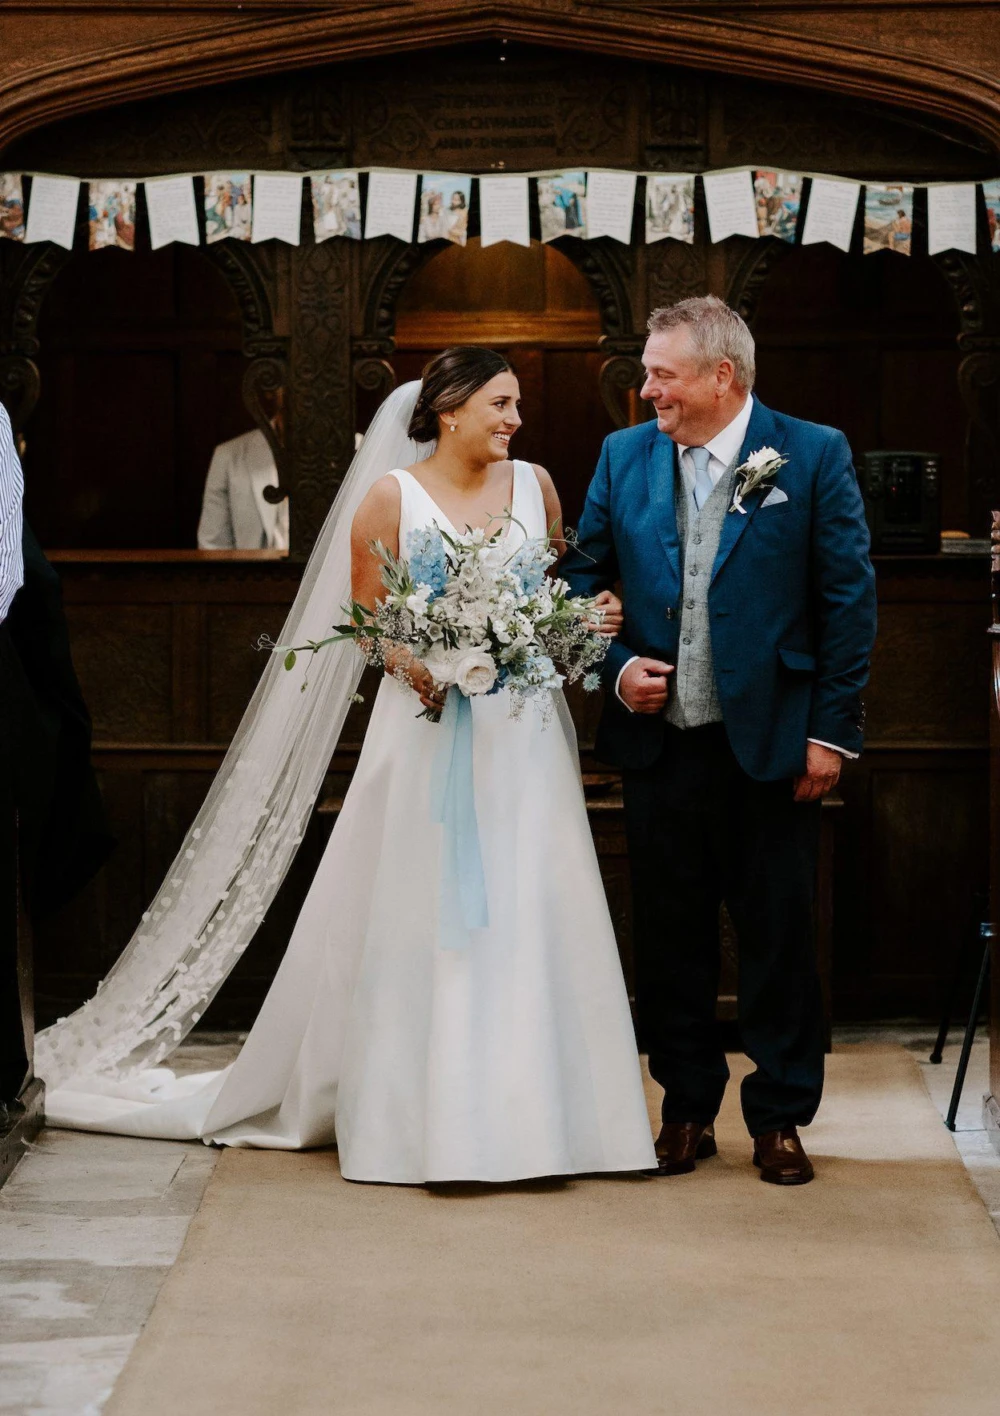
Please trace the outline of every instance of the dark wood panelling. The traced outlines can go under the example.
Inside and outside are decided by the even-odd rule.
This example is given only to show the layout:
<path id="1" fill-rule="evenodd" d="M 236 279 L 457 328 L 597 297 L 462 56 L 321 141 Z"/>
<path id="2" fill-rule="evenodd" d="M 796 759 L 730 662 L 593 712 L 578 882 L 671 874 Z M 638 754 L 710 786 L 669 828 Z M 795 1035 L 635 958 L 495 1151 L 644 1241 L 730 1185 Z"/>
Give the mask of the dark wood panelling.
<path id="1" fill-rule="evenodd" d="M 79 602 L 67 605 L 75 666 L 94 724 L 97 739 L 144 741 L 169 741 L 173 736 L 174 687 L 172 673 L 173 619 L 169 605 L 97 604 Z"/>
<path id="2" fill-rule="evenodd" d="M 276 643 L 286 612 L 284 606 L 211 605 L 206 616 L 204 648 L 208 669 L 204 737 L 206 741 L 227 742 L 233 734 L 266 665 L 266 653 L 257 647 L 261 636 L 266 634 Z"/>
<path id="3" fill-rule="evenodd" d="M 29 499 L 48 487 L 49 542 L 113 525 L 134 544 L 191 543 L 203 471 L 213 444 L 251 424 L 234 393 L 246 357 L 269 355 L 288 375 L 287 479 L 295 558 L 312 546 L 366 415 L 353 383 L 391 361 L 399 378 L 414 375 L 435 342 L 490 314 L 525 386 L 525 424 L 518 451 L 552 467 L 572 522 L 609 422 L 597 376 L 605 357 L 635 358 L 649 307 L 711 288 L 732 296 L 757 327 L 762 397 L 788 412 L 845 427 L 856 451 L 889 444 L 925 445 L 943 456 L 945 521 L 979 535 L 996 474 L 997 262 L 870 257 L 736 239 L 712 247 L 699 208 L 695 245 L 567 241 L 551 252 L 409 249 L 391 239 L 169 253 L 75 256 L 43 300 L 56 263 L 0 242 L 1 353 L 21 362 L 7 383 L 23 404 L 40 335 L 43 390 L 29 432 Z M 137 104 L 89 120 L 55 123 L 4 154 L 5 166 L 80 172 L 205 170 L 221 163 L 300 170 L 327 163 L 399 162 L 424 167 L 553 166 L 565 158 L 591 165 L 700 169 L 764 157 L 792 168 L 947 179 L 993 176 L 997 157 L 954 123 L 857 98 L 824 99 L 765 74 L 756 81 L 662 66 L 600 54 L 567 56 L 494 43 L 421 55 L 419 67 L 392 58 L 326 67 Z M 974 836 L 985 802 L 982 572 L 975 564 L 941 560 L 879 564 L 883 628 L 868 701 L 872 750 L 845 774 L 836 881 L 835 998 L 840 1016 L 927 1011 L 951 951 L 949 925 L 985 872 L 985 847 Z M 277 633 L 298 579 L 293 565 L 137 563 L 63 565 L 78 668 L 95 715 L 99 766 L 121 847 L 102 877 L 39 941 L 39 987 L 49 1011 L 86 996 L 125 942 L 193 812 L 263 666 L 252 646 L 261 632 Z M 260 936 L 230 981 L 210 1021 L 248 1023 L 283 947 L 324 839 L 317 821 Z M 615 917 L 626 917 L 620 827 L 607 807 L 592 811 Z M 342 794 L 370 705 L 352 709 L 329 789 Z M 597 703 L 574 703 L 588 767 Z M 143 398 L 156 404 L 146 439 L 129 430 Z M 619 23 L 646 35 L 650 25 L 620 8 Z M 146 374 L 116 373 L 124 357 Z M 791 63 L 785 43 L 768 51 Z"/>

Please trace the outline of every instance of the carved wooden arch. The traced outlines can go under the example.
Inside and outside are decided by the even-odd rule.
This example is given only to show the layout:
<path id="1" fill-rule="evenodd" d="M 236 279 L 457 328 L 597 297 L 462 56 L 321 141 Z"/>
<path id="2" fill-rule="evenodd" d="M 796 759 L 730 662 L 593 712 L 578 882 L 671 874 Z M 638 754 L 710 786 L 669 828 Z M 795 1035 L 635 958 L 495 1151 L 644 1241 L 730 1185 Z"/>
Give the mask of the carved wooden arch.
<path id="1" fill-rule="evenodd" d="M 246 406 L 271 446 L 279 473 L 279 486 L 265 489 L 268 501 L 280 501 L 287 494 L 279 487 L 284 457 L 284 441 L 273 428 L 261 397 L 285 387 L 287 376 L 287 341 L 274 333 L 272 303 L 252 253 L 230 241 L 203 248 L 202 253 L 212 261 L 236 297 L 242 320 L 244 350 L 250 361 L 243 380 L 243 395 Z M 74 253 L 45 242 L 25 248 L 8 287 L 4 292 L 0 333 L 0 399 L 8 409 L 15 432 L 20 432 L 37 403 L 42 388 L 36 360 L 39 350 L 38 322 L 46 296 Z"/>
<path id="2" fill-rule="evenodd" d="M 965 439 L 965 461 L 972 488 L 982 501 L 984 509 L 995 504 L 1000 494 L 1000 431 L 997 426 L 998 394 L 1000 390 L 1000 274 L 993 254 L 978 258 L 962 252 L 948 251 L 932 258 L 951 290 L 958 311 L 959 327 L 957 342 L 961 357 L 957 375 L 960 394 L 969 419 Z"/>
<path id="3" fill-rule="evenodd" d="M 791 244 L 775 238 L 767 237 L 750 243 L 731 278 L 726 296 L 727 303 L 740 314 L 750 328 L 754 326 L 762 292 L 772 272 L 794 248 Z"/>
<path id="4" fill-rule="evenodd" d="M 365 0 L 358 6 L 276 8 L 249 0 L 234 15 L 232 4 L 178 1 L 166 26 L 159 5 L 132 14 L 117 38 L 95 47 L 92 36 L 95 15 L 105 10 L 102 0 L 94 0 L 62 18 L 60 64 L 52 64 L 31 6 L 26 5 L 9 31 L 7 76 L 0 85 L 0 146 L 44 123 L 114 103 L 331 62 L 492 39 L 503 39 L 789 82 L 914 108 L 962 123 L 1000 145 L 1000 86 L 991 72 L 977 69 L 972 59 L 945 51 L 931 34 L 921 46 L 894 43 L 894 32 L 856 26 L 811 26 L 808 5 L 783 15 L 779 25 L 768 12 L 666 3 L 634 5 L 596 0 L 497 0 L 470 8 L 466 0 L 427 0 L 415 7 L 398 0 Z M 908 21 L 904 13 L 898 23 L 899 39 Z M 15 0 L 8 7 L 8 19 L 20 8 Z"/>
<path id="5" fill-rule="evenodd" d="M 241 312 L 244 351 L 250 361 L 243 377 L 242 392 L 245 405 L 270 446 L 278 473 L 278 483 L 264 488 L 263 494 L 268 503 L 277 504 L 288 495 L 287 487 L 283 485 L 287 442 L 283 420 L 277 430 L 272 422 L 273 397 L 287 388 L 288 370 L 288 340 L 275 334 L 272 302 L 253 250 L 234 240 L 224 240 L 203 248 L 235 295 Z M 270 413 L 264 400 L 271 402 Z"/>
<path id="6" fill-rule="evenodd" d="M 359 387 L 385 395 L 394 387 L 395 376 L 388 359 L 394 349 L 396 309 L 401 292 L 413 275 L 446 247 L 440 242 L 402 245 L 394 240 L 387 248 L 370 281 L 364 305 L 363 333 L 353 341 L 354 377 Z M 563 237 L 557 247 L 584 275 L 596 299 L 602 326 L 601 346 L 616 354 L 618 345 L 625 342 L 631 350 L 636 337 L 631 334 L 632 310 L 625 264 L 627 252 L 618 253 L 610 240 L 585 241 Z"/>
<path id="7" fill-rule="evenodd" d="M 43 302 L 52 285 L 71 258 L 71 252 L 47 243 L 25 248 L 3 297 L 3 324 L 0 335 L 0 399 L 7 408 L 15 434 L 20 434 L 35 406 L 41 390 L 40 376 L 36 361 L 39 350 L 37 327 Z"/>

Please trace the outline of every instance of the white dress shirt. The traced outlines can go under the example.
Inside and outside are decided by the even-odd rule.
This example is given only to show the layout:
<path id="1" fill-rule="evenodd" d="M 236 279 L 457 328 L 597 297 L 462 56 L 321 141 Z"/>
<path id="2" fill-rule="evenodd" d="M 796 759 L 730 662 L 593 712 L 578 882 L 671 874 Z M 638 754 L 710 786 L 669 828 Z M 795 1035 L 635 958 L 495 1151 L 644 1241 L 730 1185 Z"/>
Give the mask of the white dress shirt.
<path id="1" fill-rule="evenodd" d="M 0 403 L 0 624 L 5 620 L 15 595 L 23 582 L 22 519 L 23 475 L 14 443 L 10 420 L 5 408 Z"/>
<path id="2" fill-rule="evenodd" d="M 702 445 L 710 452 L 709 473 L 714 488 L 738 455 L 743 443 L 753 410 L 753 394 L 748 394 L 745 403 L 735 417 L 719 433 Z M 682 480 L 689 495 L 693 493 L 696 472 L 688 445 L 676 443 Z M 855 759 L 858 755 L 838 746 L 815 739 L 809 741 L 828 748 L 847 758 Z M 638 656 L 633 656 L 622 668 L 617 678 L 615 688 L 616 694 L 622 702 L 620 690 L 621 678 L 627 668 Z"/>

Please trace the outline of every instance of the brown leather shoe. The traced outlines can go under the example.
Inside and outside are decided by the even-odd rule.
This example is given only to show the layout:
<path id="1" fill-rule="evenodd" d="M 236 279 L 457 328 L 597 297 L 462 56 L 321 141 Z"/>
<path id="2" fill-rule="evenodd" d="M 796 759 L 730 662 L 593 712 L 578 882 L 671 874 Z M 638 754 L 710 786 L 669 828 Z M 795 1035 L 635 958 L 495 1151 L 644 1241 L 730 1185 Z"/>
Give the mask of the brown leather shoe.
<path id="1" fill-rule="evenodd" d="M 754 1139 L 753 1163 L 761 1170 L 760 1178 L 765 1182 L 782 1185 L 798 1185 L 807 1183 L 814 1178 L 814 1169 L 801 1143 L 796 1128 L 791 1127 L 767 1133 Z"/>
<path id="2" fill-rule="evenodd" d="M 708 1158 L 717 1154 L 717 1147 L 714 1134 L 714 1124 L 690 1123 L 663 1123 L 660 1134 L 655 1143 L 658 1165 L 655 1174 L 668 1176 L 694 1172 L 696 1161 Z"/>

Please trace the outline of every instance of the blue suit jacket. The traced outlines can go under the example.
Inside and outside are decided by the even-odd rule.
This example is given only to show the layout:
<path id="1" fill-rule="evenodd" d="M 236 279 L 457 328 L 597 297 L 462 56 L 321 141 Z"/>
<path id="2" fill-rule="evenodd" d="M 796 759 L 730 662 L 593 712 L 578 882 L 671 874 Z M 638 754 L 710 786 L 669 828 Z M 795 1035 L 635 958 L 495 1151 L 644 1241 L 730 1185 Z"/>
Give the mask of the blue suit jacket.
<path id="1" fill-rule="evenodd" d="M 756 399 L 739 460 L 764 446 L 774 447 L 788 460 L 775 477 L 745 500 L 746 514 L 727 512 L 709 591 L 709 618 L 716 680 L 728 737 L 741 767 L 756 780 L 777 780 L 801 774 L 810 737 L 856 752 L 862 748 L 862 698 L 876 626 L 876 600 L 867 526 L 848 442 L 840 431 L 774 413 Z M 626 618 L 621 636 L 612 643 L 604 665 L 605 704 L 595 750 L 602 759 L 631 770 L 652 764 L 661 750 L 665 722 L 660 715 L 630 714 L 613 691 L 621 668 L 634 654 L 676 663 L 680 623 L 682 553 L 675 510 L 676 444 L 651 421 L 612 434 L 605 440 L 578 529 L 578 548 L 570 550 L 560 570 L 578 594 L 595 594 L 621 581 Z M 772 487 L 780 488 L 788 499 L 763 507 Z"/>

